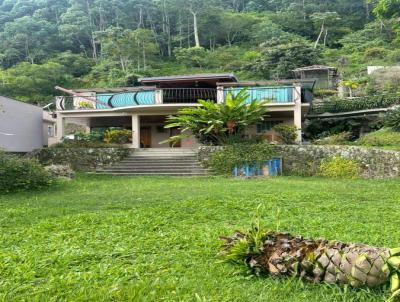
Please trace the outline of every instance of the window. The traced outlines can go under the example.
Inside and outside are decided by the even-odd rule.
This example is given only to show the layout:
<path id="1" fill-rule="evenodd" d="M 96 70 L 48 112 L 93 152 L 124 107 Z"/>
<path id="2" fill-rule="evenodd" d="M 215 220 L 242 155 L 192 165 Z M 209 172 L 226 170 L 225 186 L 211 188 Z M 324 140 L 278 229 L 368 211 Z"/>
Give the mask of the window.
<path id="1" fill-rule="evenodd" d="M 54 137 L 54 127 L 52 126 L 48 126 L 48 137 Z"/>
<path id="2" fill-rule="evenodd" d="M 258 134 L 267 132 L 272 130 L 272 129 L 275 125 L 283 123 L 283 121 L 263 121 L 257 124 L 257 132 Z"/>

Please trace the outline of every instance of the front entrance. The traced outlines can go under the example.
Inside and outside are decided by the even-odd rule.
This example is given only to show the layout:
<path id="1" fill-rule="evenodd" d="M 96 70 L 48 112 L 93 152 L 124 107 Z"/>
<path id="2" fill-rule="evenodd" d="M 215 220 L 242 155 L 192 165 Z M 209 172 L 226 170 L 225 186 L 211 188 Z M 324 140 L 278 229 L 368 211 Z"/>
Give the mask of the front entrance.
<path id="1" fill-rule="evenodd" d="M 181 131 L 177 128 L 171 128 L 170 131 L 170 137 L 176 136 L 181 134 Z M 170 142 L 170 147 L 181 147 L 181 140 L 177 140 L 179 141 Z"/>
<path id="2" fill-rule="evenodd" d="M 145 126 L 147 127 L 141 127 L 140 130 L 140 147 L 143 148 L 150 148 L 151 146 L 152 139 L 151 132 L 151 127 L 149 126 Z"/>

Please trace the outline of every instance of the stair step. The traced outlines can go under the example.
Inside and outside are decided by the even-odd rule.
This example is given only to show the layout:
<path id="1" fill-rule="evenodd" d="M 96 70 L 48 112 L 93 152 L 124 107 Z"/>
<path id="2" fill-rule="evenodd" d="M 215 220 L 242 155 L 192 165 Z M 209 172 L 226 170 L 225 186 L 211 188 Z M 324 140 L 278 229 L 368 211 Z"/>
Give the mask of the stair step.
<path id="1" fill-rule="evenodd" d="M 194 149 L 175 149 L 161 148 L 159 149 L 147 149 L 135 150 L 133 153 L 123 160 L 111 166 L 100 167 L 96 170 L 96 174 L 101 174 L 127 176 L 206 176 L 209 170 L 202 167 L 197 157 L 197 153 L 192 150 Z"/>

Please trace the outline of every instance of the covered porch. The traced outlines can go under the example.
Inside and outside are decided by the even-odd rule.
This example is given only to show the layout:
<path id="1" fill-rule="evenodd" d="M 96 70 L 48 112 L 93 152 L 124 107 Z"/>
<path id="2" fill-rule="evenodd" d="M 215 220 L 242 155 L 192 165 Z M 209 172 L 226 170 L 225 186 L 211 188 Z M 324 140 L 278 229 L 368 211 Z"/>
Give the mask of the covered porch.
<path id="1" fill-rule="evenodd" d="M 151 113 L 146 113 L 134 114 L 126 112 L 116 113 L 108 113 L 104 112 L 92 113 L 73 113 L 69 114 L 64 112 L 58 113 L 57 122 L 57 139 L 60 143 L 70 132 L 69 129 L 78 129 L 87 133 L 94 131 L 103 131 L 108 128 L 118 128 L 132 130 L 132 137 L 128 147 L 133 148 L 166 148 L 170 147 L 179 148 L 190 148 L 198 146 L 196 139 L 192 136 L 186 137 L 179 141 L 173 144 L 165 141 L 172 137 L 180 134 L 179 130 L 175 128 L 165 129 L 166 118 L 171 114 Z M 170 112 L 172 114 L 177 112 Z"/>

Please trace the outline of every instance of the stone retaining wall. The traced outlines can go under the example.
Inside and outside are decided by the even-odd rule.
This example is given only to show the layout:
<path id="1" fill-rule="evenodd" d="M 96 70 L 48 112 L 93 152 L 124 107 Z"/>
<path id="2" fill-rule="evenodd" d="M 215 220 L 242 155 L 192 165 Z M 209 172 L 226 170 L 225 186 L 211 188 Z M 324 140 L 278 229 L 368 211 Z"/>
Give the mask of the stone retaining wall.
<path id="1" fill-rule="evenodd" d="M 400 177 L 400 152 L 377 149 L 372 149 L 353 146 L 327 146 L 305 145 L 276 145 L 275 149 L 278 156 L 282 157 L 283 161 L 283 171 L 284 175 L 291 175 L 312 176 L 317 174 L 322 160 L 336 156 L 339 156 L 359 162 L 362 169 L 362 176 L 366 178 L 389 178 Z M 199 147 L 199 160 L 203 161 L 207 161 L 211 153 L 222 147 Z"/>
<path id="2" fill-rule="evenodd" d="M 61 148 L 51 147 L 49 148 L 45 148 L 38 150 L 28 155 L 31 157 L 36 157 L 44 165 L 60 164 L 69 165 L 76 171 L 88 171 L 93 170 L 100 166 L 110 165 L 116 162 L 119 162 L 130 154 L 131 150 L 126 148 Z"/>

